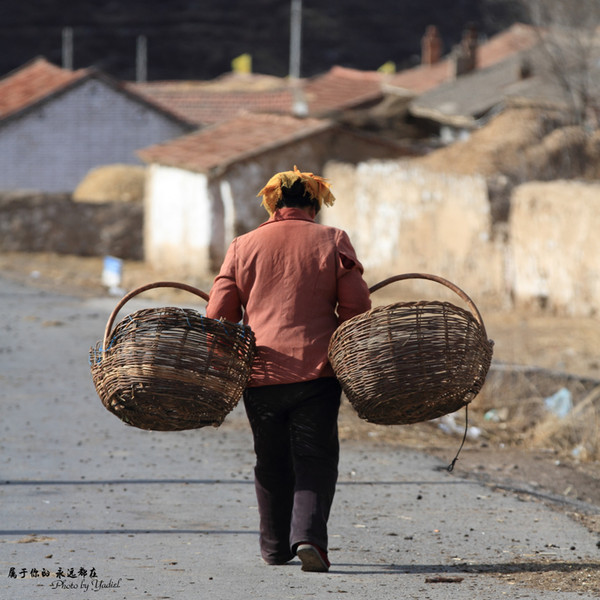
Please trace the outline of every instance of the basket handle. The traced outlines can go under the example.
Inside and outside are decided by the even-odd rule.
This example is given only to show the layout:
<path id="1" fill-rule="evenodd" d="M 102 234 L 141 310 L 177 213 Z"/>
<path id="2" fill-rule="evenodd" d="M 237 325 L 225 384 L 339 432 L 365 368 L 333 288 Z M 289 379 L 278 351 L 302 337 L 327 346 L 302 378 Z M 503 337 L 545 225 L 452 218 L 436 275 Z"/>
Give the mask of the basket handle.
<path id="1" fill-rule="evenodd" d="M 474 316 L 483 329 L 484 336 L 487 338 L 487 333 L 480 313 L 472 299 L 460 288 L 451 282 L 439 276 L 425 273 L 407 273 L 390 277 L 370 287 L 368 292 L 372 293 L 387 285 L 400 280 L 413 279 L 424 279 L 433 281 L 441 284 L 447 287 L 457 294 L 469 307 Z"/>
<path id="2" fill-rule="evenodd" d="M 143 292 L 152 289 L 163 287 L 172 287 L 188 291 L 208 301 L 210 296 L 206 293 L 192 286 L 183 283 L 168 281 L 160 281 L 141 286 L 131 291 L 124 296 L 114 308 L 109 318 L 105 329 L 103 341 L 103 349 L 107 348 L 110 335 L 115 318 L 121 309 L 130 299 Z"/>

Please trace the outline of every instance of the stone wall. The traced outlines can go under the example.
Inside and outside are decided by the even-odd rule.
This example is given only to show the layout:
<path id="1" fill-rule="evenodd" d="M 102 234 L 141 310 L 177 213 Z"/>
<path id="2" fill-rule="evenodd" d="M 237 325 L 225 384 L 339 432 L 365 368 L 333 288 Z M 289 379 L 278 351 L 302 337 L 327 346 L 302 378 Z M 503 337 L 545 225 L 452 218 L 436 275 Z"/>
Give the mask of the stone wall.
<path id="1" fill-rule="evenodd" d="M 476 303 L 505 308 L 517 307 L 579 317 L 596 316 L 600 303 L 600 184 L 571 181 L 531 182 L 514 188 L 510 196 L 508 222 L 494 222 L 491 214 L 488 182 L 481 177 L 450 175 L 415 167 L 409 162 L 365 162 L 357 166 L 330 163 L 325 174 L 330 181 L 337 200 L 333 207 L 322 211 L 322 222 L 347 230 L 365 268 L 365 276 L 369 285 L 399 273 L 426 272 L 446 278 L 464 290 Z M 428 282 L 409 288 L 420 298 L 429 294 Z M 402 296 L 403 284 L 396 283 L 393 291 Z"/>
<path id="2" fill-rule="evenodd" d="M 49 252 L 87 256 L 113 255 L 123 259 L 141 260 L 143 256 L 143 205 L 130 203 L 102 203 L 94 204 L 74 202 L 69 194 L 40 194 L 36 195 L 2 194 L 0 198 L 0 251 Z"/>
<path id="3" fill-rule="evenodd" d="M 434 274 L 447 279 L 466 291 L 470 290 L 478 296 L 494 296 L 496 301 L 506 302 L 508 298 L 505 282 L 505 261 L 506 245 L 494 235 L 486 181 L 480 176 L 453 176 L 429 171 L 415 166 L 409 161 L 375 161 L 361 164 L 356 168 L 346 164 L 329 164 L 325 174 L 331 183 L 337 201 L 333 207 L 322 211 L 322 222 L 347 230 L 365 270 L 367 281 L 371 284 L 396 274 L 417 272 Z M 432 285 L 423 283 L 416 286 L 420 290 Z"/>
<path id="4" fill-rule="evenodd" d="M 600 236 L 600 184 L 589 184 L 572 181 L 529 182 L 516 189 L 512 199 L 510 221 L 512 268 L 507 274 L 516 304 L 526 307 L 541 307 L 556 313 L 578 316 L 595 316 L 600 306 Z"/>

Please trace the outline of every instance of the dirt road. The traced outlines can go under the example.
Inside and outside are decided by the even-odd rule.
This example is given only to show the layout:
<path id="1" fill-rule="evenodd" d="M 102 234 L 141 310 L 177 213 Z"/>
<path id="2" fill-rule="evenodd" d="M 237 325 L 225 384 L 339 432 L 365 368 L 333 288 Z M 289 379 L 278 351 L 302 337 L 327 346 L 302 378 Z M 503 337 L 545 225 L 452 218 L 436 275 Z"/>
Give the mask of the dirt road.
<path id="1" fill-rule="evenodd" d="M 466 598 L 531 597 L 543 591 L 545 599 L 594 598 L 600 594 L 597 575 L 600 562 L 598 463 L 573 463 L 554 451 L 496 445 L 493 434 L 470 439 L 453 474 L 444 470 L 460 443 L 460 436 L 445 434 L 438 423 L 389 428 L 365 424 L 346 403 L 341 415 L 342 461 L 332 524 L 332 572 L 318 580 L 307 578 L 296 565 L 270 570 L 258 560 L 250 436 L 242 413 L 237 409 L 220 429 L 165 434 L 146 432 L 125 426 L 101 406 L 88 375 L 87 350 L 99 338 L 116 299 L 91 287 L 70 295 L 56 293 L 57 284 L 27 272 L 28 286 L 17 282 L 14 272 L 0 279 L 1 320 L 0 375 L 3 415 L 0 437 L 2 448 L 2 509 L 0 598 L 47 598 L 49 587 L 99 585 L 98 592 L 129 598 L 228 598 L 248 597 L 277 598 L 344 592 L 376 598 L 397 598 L 401 588 L 405 598 Z M 71 568 L 88 574 L 58 579 L 56 572 Z M 34 570 L 48 569 L 49 577 L 32 577 Z M 88 573 L 93 566 L 98 575 L 95 585 Z"/>

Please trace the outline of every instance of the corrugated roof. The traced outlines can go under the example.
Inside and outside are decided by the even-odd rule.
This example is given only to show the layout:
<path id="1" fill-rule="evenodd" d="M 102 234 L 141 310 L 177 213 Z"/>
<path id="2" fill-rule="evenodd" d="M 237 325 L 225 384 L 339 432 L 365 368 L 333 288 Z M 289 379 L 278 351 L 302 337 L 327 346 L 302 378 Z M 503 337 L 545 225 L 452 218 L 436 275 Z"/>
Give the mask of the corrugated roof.
<path id="1" fill-rule="evenodd" d="M 63 69 L 52 64 L 40 56 L 0 79 L 0 119 L 6 118 L 49 96 L 53 95 L 75 82 L 87 76 L 88 72 L 84 69 L 73 71 Z"/>
<path id="2" fill-rule="evenodd" d="M 520 57 L 516 55 L 510 57 L 499 63 L 483 69 L 478 69 L 455 80 L 449 81 L 415 98 L 410 105 L 410 112 L 419 117 L 432 119 L 436 121 L 462 127 L 474 127 L 476 120 L 502 101 L 511 85 L 522 79 L 520 74 L 521 66 Z"/>
<path id="3" fill-rule="evenodd" d="M 139 151 L 138 155 L 146 162 L 181 168 L 208 174 L 213 169 L 224 168 L 236 162 L 314 135 L 325 131 L 332 127 L 331 122 L 315 119 L 300 119 L 290 116 L 245 113 L 227 121 L 208 127 L 166 143 L 158 144 Z"/>
<path id="4" fill-rule="evenodd" d="M 538 39 L 535 29 L 527 25 L 518 23 L 492 37 L 486 42 L 479 44 L 477 52 L 477 68 L 485 68 L 498 63 L 517 53 L 531 48 L 537 43 Z M 417 95 L 425 92 L 453 79 L 452 68 L 452 60 L 450 56 L 432 65 L 420 65 L 391 76 L 385 80 L 384 88 L 388 90 L 400 90 Z"/>

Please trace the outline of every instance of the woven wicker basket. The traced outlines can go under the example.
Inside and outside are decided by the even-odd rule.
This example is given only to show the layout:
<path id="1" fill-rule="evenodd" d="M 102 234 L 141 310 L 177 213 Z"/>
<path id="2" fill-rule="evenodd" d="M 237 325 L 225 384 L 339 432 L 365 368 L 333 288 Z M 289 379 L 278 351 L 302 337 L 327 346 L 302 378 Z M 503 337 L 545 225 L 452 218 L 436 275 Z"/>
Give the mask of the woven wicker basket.
<path id="1" fill-rule="evenodd" d="M 377 424 L 409 424 L 433 419 L 455 411 L 468 404 L 479 392 L 485 380 L 492 358 L 493 342 L 488 339 L 480 313 L 469 297 L 455 285 L 438 276 L 418 273 L 410 273 L 389 278 L 372 287 L 373 292 L 395 281 L 414 278 L 433 280 L 446 286 L 459 295 L 469 307 L 469 311 L 447 302 L 431 301 L 401 302 L 372 309 L 343 323 L 332 336 L 329 348 L 329 359 L 349 401 L 362 419 Z"/>
<path id="2" fill-rule="evenodd" d="M 255 349 L 255 338 L 250 328 L 225 321 L 209 319 L 192 309 L 171 307 L 143 309 L 126 316 L 111 330 L 117 314 L 127 301 L 144 291 L 160 287 L 172 287 L 186 290 L 208 301 L 208 294 L 191 286 L 175 282 L 156 282 L 136 289 L 124 296 L 112 312 L 107 323 L 103 340 L 90 349 L 91 374 L 96 390 L 104 406 L 127 424 L 146 430 L 169 431 L 199 428 L 208 425 L 219 426 L 239 401 L 249 376 Z"/>

